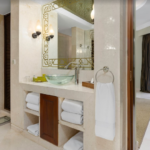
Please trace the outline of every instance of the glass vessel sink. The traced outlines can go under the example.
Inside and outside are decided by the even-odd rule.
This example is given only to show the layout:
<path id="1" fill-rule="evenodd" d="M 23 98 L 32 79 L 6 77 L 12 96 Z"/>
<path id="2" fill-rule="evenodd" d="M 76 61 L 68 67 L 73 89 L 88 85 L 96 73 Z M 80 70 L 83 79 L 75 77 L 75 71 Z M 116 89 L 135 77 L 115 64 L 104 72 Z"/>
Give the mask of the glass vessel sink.
<path id="1" fill-rule="evenodd" d="M 50 83 L 57 85 L 61 85 L 69 83 L 74 77 L 74 75 L 46 75 L 45 78 L 46 76 L 46 80 Z"/>

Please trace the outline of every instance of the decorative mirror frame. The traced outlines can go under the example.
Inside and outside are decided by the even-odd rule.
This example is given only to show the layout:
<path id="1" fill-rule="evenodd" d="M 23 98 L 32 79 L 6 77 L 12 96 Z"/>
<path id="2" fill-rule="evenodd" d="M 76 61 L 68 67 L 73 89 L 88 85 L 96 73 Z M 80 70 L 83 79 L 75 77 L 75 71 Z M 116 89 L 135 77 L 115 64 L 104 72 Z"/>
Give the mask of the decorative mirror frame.
<path id="1" fill-rule="evenodd" d="M 50 12 L 57 9 L 66 7 L 74 3 L 76 4 L 79 3 L 79 5 L 81 8 L 83 3 L 81 1 L 83 0 L 57 0 L 45 5 L 44 4 L 42 9 L 43 13 L 43 38 L 42 55 L 42 67 L 49 67 L 54 68 L 59 67 L 59 69 L 64 68 L 68 63 L 68 61 L 72 62 L 76 62 L 75 61 L 79 63 L 79 65 L 84 65 L 84 68 L 91 68 L 91 70 L 94 70 L 94 54 L 92 54 L 92 56 L 88 58 L 63 58 L 49 59 L 49 49 L 48 45 L 49 43 L 46 39 L 47 35 L 48 37 L 49 18 L 49 12 Z M 93 48 L 93 52 L 94 50 L 94 42 L 92 42 Z M 95 33 L 93 32 L 91 35 L 92 35 Z M 92 23 L 92 20 L 91 21 Z"/>

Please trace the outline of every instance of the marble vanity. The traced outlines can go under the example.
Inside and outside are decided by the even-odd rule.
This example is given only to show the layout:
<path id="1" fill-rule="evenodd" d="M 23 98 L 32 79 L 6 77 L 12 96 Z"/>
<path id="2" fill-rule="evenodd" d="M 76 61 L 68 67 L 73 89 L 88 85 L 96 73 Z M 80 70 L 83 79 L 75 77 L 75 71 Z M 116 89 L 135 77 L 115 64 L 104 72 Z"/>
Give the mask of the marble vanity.
<path id="1" fill-rule="evenodd" d="M 20 85 L 21 86 L 23 95 L 21 101 L 23 101 L 23 107 L 24 119 L 23 117 L 24 122 L 24 126 L 23 130 L 20 131 L 24 136 L 37 143 L 48 149 L 59 150 L 63 150 L 63 145 L 73 136 L 78 132 L 81 131 L 84 133 L 84 149 L 89 150 L 91 150 L 94 144 L 94 124 L 95 120 L 94 113 L 95 104 L 94 97 L 94 91 L 95 90 L 84 87 L 83 88 L 81 84 L 76 85 L 73 83 L 71 83 L 64 85 L 59 86 L 50 84 L 46 82 L 42 83 L 28 82 L 21 82 Z M 57 132 L 56 126 L 58 127 L 58 132 L 56 137 L 58 141 L 52 142 L 51 142 L 41 137 L 42 133 L 40 136 L 36 137 L 27 132 L 27 126 L 37 123 L 48 121 L 48 119 L 44 120 L 43 119 L 41 114 L 42 114 L 41 110 L 46 112 L 46 109 L 40 109 L 40 112 L 33 111 L 27 108 L 26 109 L 26 104 L 25 100 L 26 96 L 29 92 L 34 92 L 39 93 L 46 98 L 51 101 L 52 100 L 55 104 L 53 105 L 59 105 L 57 106 L 56 106 L 58 111 L 58 115 L 54 116 L 58 119 L 58 122 L 54 121 L 58 124 L 55 126 L 55 128 Z M 81 101 L 83 102 L 84 110 L 84 120 L 83 125 L 77 125 L 63 121 L 60 116 L 61 112 L 62 112 L 61 105 L 63 101 L 65 98 L 74 100 Z M 12 129 L 13 127 L 15 130 L 15 126 L 12 125 Z M 56 103 L 54 102 L 57 101 Z"/>

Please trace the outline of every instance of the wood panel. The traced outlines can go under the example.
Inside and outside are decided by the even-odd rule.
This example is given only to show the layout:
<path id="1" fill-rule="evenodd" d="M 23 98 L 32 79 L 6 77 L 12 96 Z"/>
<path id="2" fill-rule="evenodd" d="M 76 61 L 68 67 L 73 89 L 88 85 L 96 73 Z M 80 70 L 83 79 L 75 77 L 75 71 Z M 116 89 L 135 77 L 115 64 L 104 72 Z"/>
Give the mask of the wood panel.
<path id="1" fill-rule="evenodd" d="M 133 150 L 135 146 L 134 143 L 135 143 L 134 134 L 135 136 L 134 127 L 134 106 L 135 102 L 134 89 L 134 0 L 128 0 L 128 30 L 127 28 L 128 34 L 128 72 L 127 77 L 128 75 L 127 81 L 128 103 L 128 150 Z"/>
<path id="2" fill-rule="evenodd" d="M 91 53 L 91 57 L 94 58 L 94 40 L 92 40 L 92 45 L 91 46 L 92 48 Z M 92 59 L 92 65 L 93 63 L 92 70 L 94 70 L 94 59 Z"/>
<path id="3" fill-rule="evenodd" d="M 58 99 L 57 97 L 41 94 L 40 109 L 40 137 L 45 140 L 57 146 L 58 146 Z"/>
<path id="4" fill-rule="evenodd" d="M 6 15 L 4 17 L 4 107 L 5 109 L 10 110 L 10 58 L 11 60 L 10 55 L 10 18 L 11 18 L 10 14 Z"/>

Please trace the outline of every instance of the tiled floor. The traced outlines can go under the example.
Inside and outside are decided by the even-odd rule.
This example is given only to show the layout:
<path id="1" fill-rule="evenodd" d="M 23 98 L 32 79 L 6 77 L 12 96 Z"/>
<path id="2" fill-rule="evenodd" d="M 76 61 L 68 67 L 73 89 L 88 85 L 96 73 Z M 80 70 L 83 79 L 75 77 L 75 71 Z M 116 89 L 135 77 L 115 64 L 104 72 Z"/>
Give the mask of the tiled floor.
<path id="1" fill-rule="evenodd" d="M 0 150 L 48 150 L 44 148 L 28 139 L 23 136 L 19 133 L 14 131 L 15 130 L 11 130 L 10 126 L 10 122 L 9 124 L 6 124 L 2 126 L 0 126 Z M 4 115 L 0 114 L 0 117 Z"/>

